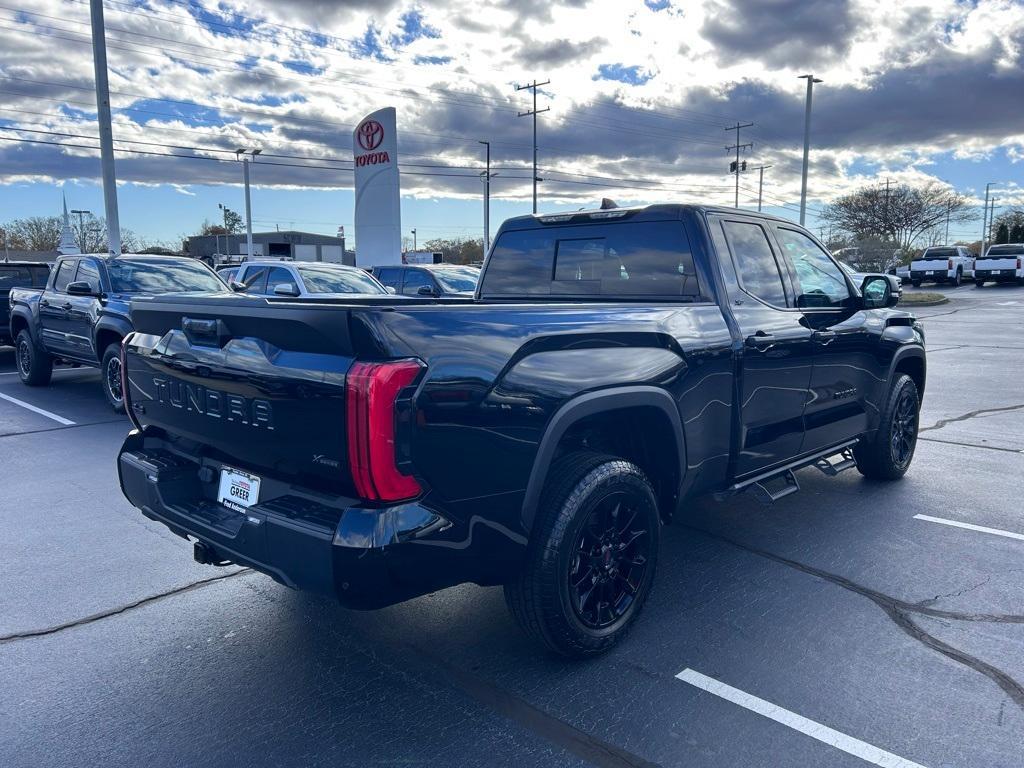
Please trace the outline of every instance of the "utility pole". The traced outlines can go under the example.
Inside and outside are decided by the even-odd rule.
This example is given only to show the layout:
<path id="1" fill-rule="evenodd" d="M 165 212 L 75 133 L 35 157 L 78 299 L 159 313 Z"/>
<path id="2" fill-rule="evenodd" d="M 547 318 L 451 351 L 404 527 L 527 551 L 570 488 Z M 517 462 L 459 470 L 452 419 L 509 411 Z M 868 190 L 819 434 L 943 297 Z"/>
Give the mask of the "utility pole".
<path id="1" fill-rule="evenodd" d="M 735 187 L 735 202 L 734 207 L 738 209 L 739 191 L 739 182 L 741 170 L 746 169 L 741 167 L 740 156 L 740 151 L 753 147 L 753 143 L 740 144 L 740 129 L 753 126 L 753 123 L 740 124 L 738 121 L 734 126 L 727 126 L 724 130 L 729 131 L 736 130 L 736 142 L 734 145 L 725 147 L 726 151 L 735 150 L 735 162 L 731 164 L 731 169 L 735 174 L 736 178 Z"/>
<path id="2" fill-rule="evenodd" d="M 411 233 L 413 237 L 413 252 L 418 251 L 417 236 L 417 229 L 411 229 Z"/>
<path id="3" fill-rule="evenodd" d="M 888 236 L 889 230 L 889 204 L 890 180 L 887 176 L 886 182 L 885 195 L 884 200 L 883 219 L 882 232 L 883 236 Z"/>
<path id="4" fill-rule="evenodd" d="M 805 125 L 802 172 L 800 214 L 799 222 L 802 227 L 805 223 L 807 189 L 809 158 L 811 111 L 813 84 L 823 82 L 821 79 L 816 78 L 811 74 L 799 76 L 807 81 L 805 112 Z"/>
<path id="5" fill-rule="evenodd" d="M 246 157 L 242 157 L 243 167 L 243 173 L 245 196 L 245 202 L 247 237 L 247 255 L 250 259 L 254 258 L 253 248 L 251 208 L 249 159 Z M 263 151 L 258 148 L 247 149 L 245 148 L 236 149 L 236 161 L 240 156 L 251 155 L 253 162 L 259 154 Z"/>
<path id="6" fill-rule="evenodd" d="M 83 254 L 88 252 L 86 246 L 85 237 L 86 231 L 84 227 L 84 215 L 91 215 L 91 211 L 85 210 L 72 210 L 71 213 L 77 215 L 79 219 L 80 245 L 80 250 Z"/>
<path id="7" fill-rule="evenodd" d="M 490 181 L 491 177 L 490 166 L 490 141 L 480 141 L 486 148 L 486 169 L 483 175 L 484 187 L 484 232 L 483 253 L 485 257 L 489 249 L 490 235 L 489 215 L 490 213 Z"/>
<path id="8" fill-rule="evenodd" d="M 537 115 L 550 110 L 550 106 L 540 110 L 537 109 L 537 88 L 551 83 L 549 79 L 540 84 L 535 80 L 530 84 L 520 86 L 516 86 L 516 91 L 528 89 L 532 90 L 533 105 L 531 110 L 518 113 L 518 117 L 529 116 L 533 116 L 533 203 L 532 210 L 535 215 L 537 212 L 537 184 L 540 179 L 538 178 L 537 163 Z"/>
<path id="9" fill-rule="evenodd" d="M 763 180 L 764 171 L 772 167 L 771 164 L 767 166 L 759 166 L 750 170 L 757 170 L 759 173 L 758 202 L 758 209 L 759 213 L 762 209 Z"/>
<path id="10" fill-rule="evenodd" d="M 981 243 L 981 252 L 979 255 L 984 256 L 985 254 L 988 231 L 988 216 L 990 187 L 995 183 L 991 182 L 986 184 L 985 193 L 985 202 L 983 210 L 983 227 Z"/>
<path id="11" fill-rule="evenodd" d="M 945 230 L 945 235 L 944 244 L 947 245 L 949 244 L 949 230 L 951 207 L 951 201 L 947 201 L 947 210 Z"/>
<path id="12" fill-rule="evenodd" d="M 98 129 L 100 145 L 102 180 L 104 194 L 105 212 L 108 235 L 108 249 L 111 255 L 118 256 L 121 252 L 121 244 L 115 171 L 105 37 L 103 6 L 103 0 L 90 0 L 90 10 L 94 63 Z"/>

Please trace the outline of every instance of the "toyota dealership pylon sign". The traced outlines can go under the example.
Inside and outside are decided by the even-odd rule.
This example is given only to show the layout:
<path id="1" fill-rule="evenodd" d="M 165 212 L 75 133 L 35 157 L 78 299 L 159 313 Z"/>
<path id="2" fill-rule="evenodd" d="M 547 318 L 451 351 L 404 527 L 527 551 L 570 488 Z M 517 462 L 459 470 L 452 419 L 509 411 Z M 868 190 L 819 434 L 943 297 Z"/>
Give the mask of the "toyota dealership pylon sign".
<path id="1" fill-rule="evenodd" d="M 384 108 L 365 117 L 357 126 L 353 134 L 353 142 L 355 185 L 355 206 L 354 217 L 357 259 L 358 265 L 365 266 L 401 263 L 400 187 L 397 152 L 396 109 Z"/>

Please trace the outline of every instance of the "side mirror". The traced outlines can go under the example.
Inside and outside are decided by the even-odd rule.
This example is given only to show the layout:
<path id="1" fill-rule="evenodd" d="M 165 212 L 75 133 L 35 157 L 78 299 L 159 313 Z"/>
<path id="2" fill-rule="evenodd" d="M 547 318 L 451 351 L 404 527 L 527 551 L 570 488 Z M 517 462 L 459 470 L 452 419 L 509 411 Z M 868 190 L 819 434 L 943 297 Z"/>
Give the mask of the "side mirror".
<path id="1" fill-rule="evenodd" d="M 436 294 L 435 290 L 431 286 L 423 285 L 417 290 L 417 294 L 421 296 L 435 296 Z"/>
<path id="2" fill-rule="evenodd" d="M 385 290 L 390 294 L 396 294 L 397 292 L 396 288 L 393 286 L 385 286 Z"/>
<path id="3" fill-rule="evenodd" d="M 89 283 L 84 281 L 70 282 L 66 287 L 66 291 L 69 295 L 78 296 L 99 296 L 98 292 L 93 290 Z"/>
<path id="4" fill-rule="evenodd" d="M 877 309 L 895 306 L 899 298 L 894 292 L 888 276 L 884 275 L 874 274 L 865 277 L 861 287 L 863 309 Z"/>
<path id="5" fill-rule="evenodd" d="M 296 297 L 300 295 L 300 291 L 294 283 L 282 283 L 275 286 L 273 291 L 275 295 L 282 296 Z"/>
<path id="6" fill-rule="evenodd" d="M 247 288 L 245 284 L 232 279 L 229 281 L 229 285 L 230 289 L 234 292 L 245 292 Z"/>

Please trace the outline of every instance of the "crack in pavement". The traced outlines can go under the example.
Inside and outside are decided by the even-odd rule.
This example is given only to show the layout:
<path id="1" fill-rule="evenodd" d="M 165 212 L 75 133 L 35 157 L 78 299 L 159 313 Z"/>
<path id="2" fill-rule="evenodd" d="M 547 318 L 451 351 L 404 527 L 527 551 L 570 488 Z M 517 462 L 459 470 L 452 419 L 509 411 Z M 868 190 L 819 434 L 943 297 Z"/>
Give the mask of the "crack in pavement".
<path id="1" fill-rule="evenodd" d="M 1024 450 L 999 446 L 985 445 L 964 442 L 952 440 L 942 440 L 934 438 L 918 437 L 919 441 L 973 448 L 998 451 L 1019 455 L 1024 454 Z"/>
<path id="2" fill-rule="evenodd" d="M 959 416 L 952 417 L 945 419 L 941 419 L 931 426 L 920 428 L 919 433 L 940 429 L 950 424 L 964 421 L 988 414 L 1013 411 L 1024 409 L 1024 403 L 1015 405 L 978 409 Z"/>
<path id="3" fill-rule="evenodd" d="M 52 635 L 69 629 L 84 626 L 114 616 L 119 615 L 138 608 L 163 599 L 195 590 L 216 582 L 248 573 L 252 573 L 251 569 L 244 568 L 237 571 L 201 580 L 154 595 L 148 596 L 124 605 L 49 627 L 35 630 L 29 630 L 0 636 L 0 645 L 27 639 Z"/>
<path id="4" fill-rule="evenodd" d="M 747 545 L 698 527 L 682 525 L 687 529 L 700 533 L 739 549 L 822 579 L 868 599 L 874 603 L 907 635 L 935 651 L 987 677 L 997 685 L 1024 711 L 1024 686 L 1002 670 L 950 645 L 928 633 L 911 619 L 910 614 L 964 621 L 983 621 L 999 623 L 1024 624 L 1024 615 L 1000 615 L 968 614 L 931 608 L 920 604 L 909 603 L 859 584 L 842 576 L 754 547 Z"/>

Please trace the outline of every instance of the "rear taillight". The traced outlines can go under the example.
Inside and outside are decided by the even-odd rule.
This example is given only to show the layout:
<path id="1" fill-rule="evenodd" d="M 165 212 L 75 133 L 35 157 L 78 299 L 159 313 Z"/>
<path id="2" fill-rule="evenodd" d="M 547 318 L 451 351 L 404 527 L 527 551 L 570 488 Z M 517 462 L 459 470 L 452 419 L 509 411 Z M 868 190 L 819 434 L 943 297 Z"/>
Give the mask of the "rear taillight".
<path id="1" fill-rule="evenodd" d="M 1021 257 L 1018 257 L 1016 261 L 1016 269 L 1021 271 L 1022 267 L 1022 261 Z"/>
<path id="2" fill-rule="evenodd" d="M 127 347 L 131 339 L 134 334 L 130 333 L 122 341 L 120 348 L 120 372 L 122 396 L 125 411 L 133 425 L 138 429 L 142 429 L 141 425 L 138 421 L 133 411 L 130 400 L 130 394 L 127 361 Z"/>
<path id="3" fill-rule="evenodd" d="M 424 366 L 422 362 L 410 359 L 383 363 L 355 362 L 346 377 L 347 429 L 349 464 L 356 491 L 360 498 L 375 501 L 394 502 L 413 498 L 421 494 L 421 487 L 414 477 L 402 473 L 397 466 L 396 445 L 396 402 L 401 391 L 413 383 Z"/>
<path id="4" fill-rule="evenodd" d="M 947 266 L 948 270 L 953 270 L 954 267 L 952 258 L 949 258 Z"/>

